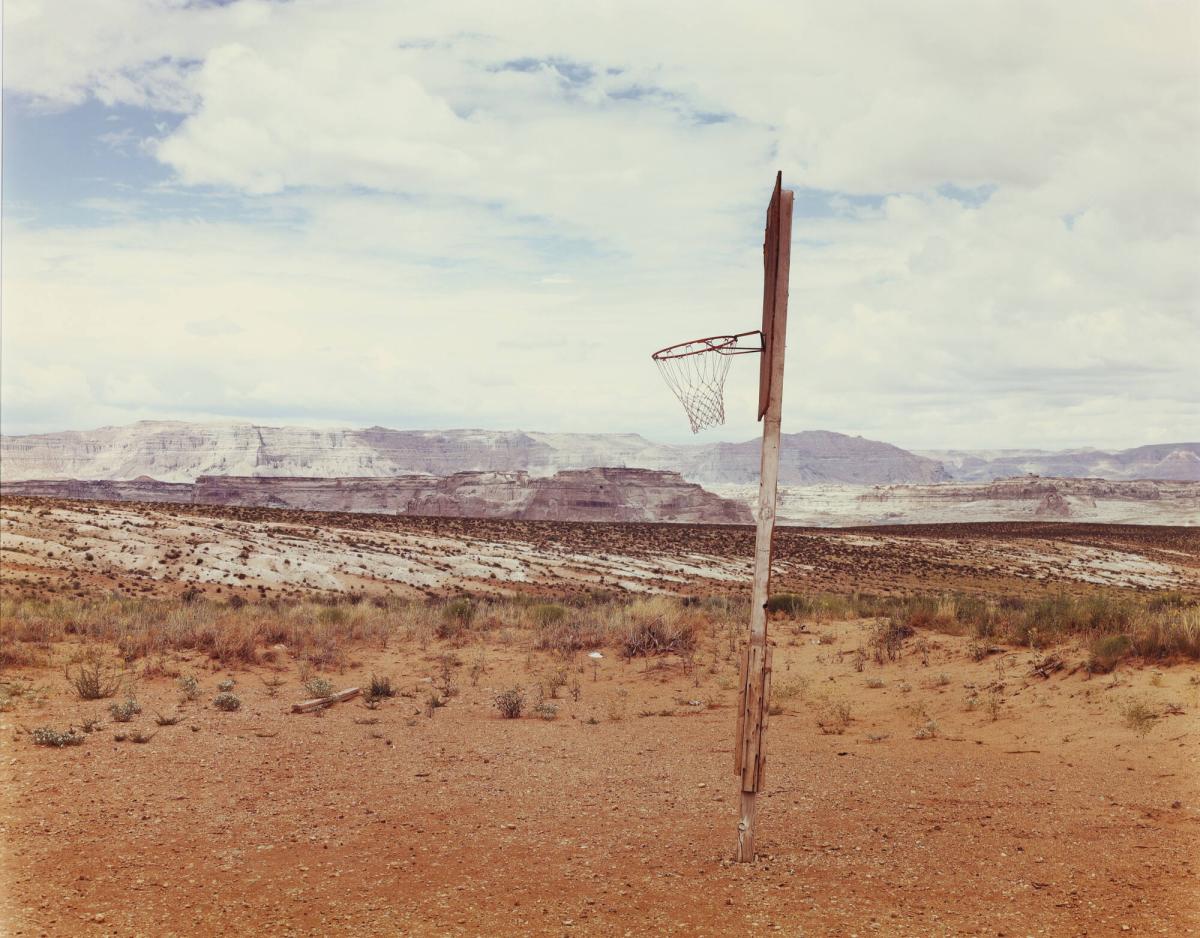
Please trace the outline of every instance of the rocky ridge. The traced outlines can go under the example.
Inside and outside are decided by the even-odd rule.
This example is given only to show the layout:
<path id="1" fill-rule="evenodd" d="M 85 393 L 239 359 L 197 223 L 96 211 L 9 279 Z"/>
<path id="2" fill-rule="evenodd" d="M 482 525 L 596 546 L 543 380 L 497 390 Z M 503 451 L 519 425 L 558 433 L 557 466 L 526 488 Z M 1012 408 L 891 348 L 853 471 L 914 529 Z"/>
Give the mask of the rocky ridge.
<path id="1" fill-rule="evenodd" d="M 449 517 L 503 518 L 524 520 L 713 523 L 751 523 L 749 507 L 717 496 L 671 472 L 630 469 L 603 468 L 560 472 L 550 477 L 535 477 L 526 472 L 461 472 L 445 477 L 413 474 L 389 478 L 369 477 L 339 478 L 240 476 L 202 476 L 193 483 L 166 483 L 147 478 L 124 482 L 104 480 L 43 480 L 0 483 L 0 493 L 5 495 L 259 507 Z"/>
<path id="2" fill-rule="evenodd" d="M 0 437 L 0 473 L 6 482 L 49 479 L 131 480 L 143 475 L 166 482 L 190 482 L 209 475 L 291 477 L 394 477 L 413 474 L 448 476 L 464 471 L 526 472 L 533 476 L 550 476 L 562 471 L 599 467 L 636 468 L 678 472 L 685 480 L 703 485 L 755 482 L 759 471 L 759 441 L 681 445 L 653 443 L 636 434 L 543 433 L 516 431 L 454 430 L 331 429 L 147 421 L 124 427 L 34 435 Z M 941 464 L 886 443 L 824 431 L 809 431 L 782 436 L 780 483 L 802 485 L 826 482 L 851 484 L 932 483 L 950 479 Z"/>
<path id="3" fill-rule="evenodd" d="M 1026 450 L 971 451 L 955 450 L 922 451 L 921 455 L 938 460 L 956 481 L 983 482 L 1026 474 L 1064 478 L 1096 478 L 1118 481 L 1145 479 L 1169 481 L 1200 481 L 1200 442 L 1149 445 L 1118 451 L 1087 449 L 1058 451 Z"/>

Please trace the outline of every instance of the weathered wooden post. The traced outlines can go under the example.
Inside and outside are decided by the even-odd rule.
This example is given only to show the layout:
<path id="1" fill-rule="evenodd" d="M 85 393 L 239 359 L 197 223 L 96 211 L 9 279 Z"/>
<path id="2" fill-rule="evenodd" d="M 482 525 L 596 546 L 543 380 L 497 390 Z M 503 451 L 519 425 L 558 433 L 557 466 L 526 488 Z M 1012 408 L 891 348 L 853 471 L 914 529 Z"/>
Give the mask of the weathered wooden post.
<path id="1" fill-rule="evenodd" d="M 749 640 L 743 662 L 740 703 L 735 748 L 735 772 L 739 779 L 741 811 L 737 829 L 736 858 L 739 862 L 752 862 L 755 856 L 756 799 L 763 782 L 766 763 L 765 740 L 770 704 L 772 656 L 766 629 L 781 438 L 781 412 L 784 371 L 793 192 L 782 191 L 779 179 L 768 210 L 764 251 L 764 283 L 763 322 L 764 348 L 761 362 L 759 416 L 763 423 L 763 432 Z"/>
<path id="2" fill-rule="evenodd" d="M 756 796 L 762 785 L 765 767 L 765 735 L 768 719 L 771 672 L 771 649 L 767 641 L 766 619 L 779 467 L 793 193 L 782 189 L 782 175 L 778 173 L 768 209 L 763 249 L 764 285 L 761 330 L 692 340 L 656 351 L 652 356 L 665 380 L 685 407 L 693 432 L 725 422 L 723 388 L 732 355 L 761 352 L 758 415 L 763 427 L 749 642 L 742 663 L 741 692 L 735 743 L 735 771 L 739 781 L 741 815 L 738 825 L 736 859 L 749 862 L 755 857 Z M 757 334 L 761 339 L 759 347 L 743 345 L 741 341 Z"/>

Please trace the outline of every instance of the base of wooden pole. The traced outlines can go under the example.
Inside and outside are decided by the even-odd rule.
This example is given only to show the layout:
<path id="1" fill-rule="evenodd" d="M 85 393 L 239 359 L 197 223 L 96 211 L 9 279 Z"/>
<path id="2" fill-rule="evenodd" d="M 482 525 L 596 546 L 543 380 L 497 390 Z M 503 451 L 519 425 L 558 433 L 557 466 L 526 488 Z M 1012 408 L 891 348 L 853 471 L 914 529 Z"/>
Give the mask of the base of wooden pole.
<path id="1" fill-rule="evenodd" d="M 755 862 L 755 836 L 756 792 L 741 792 L 741 813 L 738 826 L 736 853 L 736 862 Z"/>

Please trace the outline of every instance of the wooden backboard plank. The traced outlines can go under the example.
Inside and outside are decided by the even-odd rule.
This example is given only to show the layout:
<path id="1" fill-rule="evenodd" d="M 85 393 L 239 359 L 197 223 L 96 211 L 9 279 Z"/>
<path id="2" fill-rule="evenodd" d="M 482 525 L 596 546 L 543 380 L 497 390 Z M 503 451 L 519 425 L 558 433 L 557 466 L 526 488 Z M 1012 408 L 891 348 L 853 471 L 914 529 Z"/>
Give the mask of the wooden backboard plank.
<path id="1" fill-rule="evenodd" d="M 763 351 L 760 361 L 760 388 L 758 419 L 762 420 L 768 409 L 772 379 L 775 370 L 776 336 L 782 321 L 786 322 L 787 294 L 787 271 L 790 266 L 790 212 L 787 226 L 783 222 L 783 203 L 785 194 L 782 189 L 782 173 L 778 172 L 767 211 L 763 249 L 764 265 L 764 280 L 762 321 Z M 782 280 L 779 273 L 782 266 L 784 273 Z M 780 342 L 779 354 L 784 351 Z"/>

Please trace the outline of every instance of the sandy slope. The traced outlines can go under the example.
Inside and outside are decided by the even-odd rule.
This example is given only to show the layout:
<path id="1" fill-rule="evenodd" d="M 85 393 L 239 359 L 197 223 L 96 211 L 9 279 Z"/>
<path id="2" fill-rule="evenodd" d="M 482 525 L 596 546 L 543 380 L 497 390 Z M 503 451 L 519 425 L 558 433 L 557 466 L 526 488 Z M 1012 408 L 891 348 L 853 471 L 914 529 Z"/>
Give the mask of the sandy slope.
<path id="1" fill-rule="evenodd" d="M 100 588 L 139 592 L 177 592 L 188 584 L 210 590 L 279 592 L 360 589 L 414 595 L 462 590 L 497 591 L 537 588 L 558 593 L 600 588 L 605 590 L 711 592 L 742 588 L 748 577 L 754 532 L 749 527 L 489 521 L 473 519 L 438 519 L 222 507 L 147 505 L 8 498 L 0 509 L 0 557 L 12 578 L 50 593 L 74 582 L 77 590 Z M 988 525 L 950 525 L 851 530 L 781 528 L 776 532 L 775 589 L 1012 589 L 1076 588 L 1095 583 L 1131 588 L 1200 589 L 1200 529 L 1016 523 Z"/>

